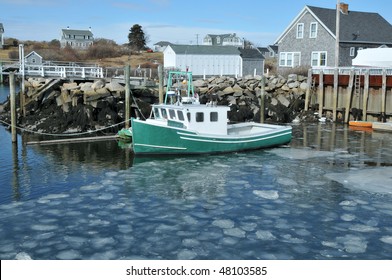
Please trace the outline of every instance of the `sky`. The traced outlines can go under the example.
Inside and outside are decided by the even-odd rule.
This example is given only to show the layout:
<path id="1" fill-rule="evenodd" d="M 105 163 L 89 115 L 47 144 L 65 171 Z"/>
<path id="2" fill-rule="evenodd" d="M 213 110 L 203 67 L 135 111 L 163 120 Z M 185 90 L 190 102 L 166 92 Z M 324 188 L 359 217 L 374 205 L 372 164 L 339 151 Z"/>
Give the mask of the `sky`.
<path id="1" fill-rule="evenodd" d="M 65 28 L 86 30 L 91 28 L 95 38 L 103 38 L 113 40 L 119 44 L 127 43 L 130 28 L 135 24 L 140 24 L 148 39 L 147 45 L 151 47 L 158 41 L 167 41 L 177 44 L 202 44 L 202 40 L 206 34 L 221 34 L 234 33 L 260 47 L 273 44 L 299 13 L 307 5 L 334 9 L 338 0 L 279 0 L 275 1 L 253 0 L 196 0 L 192 1 L 180 0 L 146 0 L 142 1 L 130 0 L 0 0 L 0 21 L 5 26 L 4 38 L 15 38 L 19 40 L 48 41 L 55 39 L 60 39 L 61 29 Z M 342 2 L 349 4 L 349 10 L 378 13 L 385 18 L 388 22 L 392 23 L 392 0 L 347 0 Z"/>

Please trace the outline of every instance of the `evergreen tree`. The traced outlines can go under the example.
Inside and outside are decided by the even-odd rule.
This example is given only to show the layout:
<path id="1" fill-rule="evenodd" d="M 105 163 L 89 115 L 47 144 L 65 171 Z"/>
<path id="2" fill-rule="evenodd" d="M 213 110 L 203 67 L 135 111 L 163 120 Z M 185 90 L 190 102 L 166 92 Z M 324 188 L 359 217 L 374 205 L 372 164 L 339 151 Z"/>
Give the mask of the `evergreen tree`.
<path id="1" fill-rule="evenodd" d="M 131 49 L 135 51 L 139 51 L 145 48 L 146 42 L 146 37 L 142 29 L 142 25 L 141 27 L 139 24 L 135 24 L 131 27 L 130 32 L 128 35 L 129 45 Z"/>

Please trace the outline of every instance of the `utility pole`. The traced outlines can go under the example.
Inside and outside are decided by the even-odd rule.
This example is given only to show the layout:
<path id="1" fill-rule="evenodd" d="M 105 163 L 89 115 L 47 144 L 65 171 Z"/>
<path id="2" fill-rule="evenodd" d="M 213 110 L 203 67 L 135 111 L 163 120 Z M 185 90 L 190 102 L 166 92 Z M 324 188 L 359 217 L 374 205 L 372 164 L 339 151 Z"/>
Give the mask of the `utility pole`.
<path id="1" fill-rule="evenodd" d="M 199 34 L 196 34 L 196 45 L 200 45 L 198 43 Z"/>
<path id="2" fill-rule="evenodd" d="M 335 67 L 339 67 L 339 50 L 340 32 L 340 0 L 337 0 L 336 9 L 336 34 L 335 51 Z"/>

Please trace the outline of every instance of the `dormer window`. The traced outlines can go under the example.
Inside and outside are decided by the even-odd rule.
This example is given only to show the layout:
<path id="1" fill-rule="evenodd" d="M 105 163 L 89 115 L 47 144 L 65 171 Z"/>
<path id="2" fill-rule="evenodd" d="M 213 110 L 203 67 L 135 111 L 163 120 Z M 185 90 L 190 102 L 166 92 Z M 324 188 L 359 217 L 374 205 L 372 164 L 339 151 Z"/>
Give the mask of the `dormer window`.
<path id="1" fill-rule="evenodd" d="M 217 38 L 217 44 L 220 44 L 221 42 L 221 40 L 219 36 Z"/>

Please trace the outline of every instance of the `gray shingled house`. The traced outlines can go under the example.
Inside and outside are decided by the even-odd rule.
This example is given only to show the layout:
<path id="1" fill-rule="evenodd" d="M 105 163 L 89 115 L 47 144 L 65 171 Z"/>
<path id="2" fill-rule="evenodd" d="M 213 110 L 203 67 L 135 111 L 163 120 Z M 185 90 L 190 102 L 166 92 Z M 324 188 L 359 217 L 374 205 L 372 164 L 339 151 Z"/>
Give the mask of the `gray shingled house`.
<path id="1" fill-rule="evenodd" d="M 336 26 L 336 10 L 311 6 L 305 6 L 302 10 L 278 38 L 275 42 L 279 50 L 278 64 L 280 69 L 300 66 L 325 67 L 333 67 L 335 62 Z M 392 46 L 392 25 L 377 13 L 350 11 L 348 9 L 348 5 L 342 3 L 340 17 L 339 66 L 352 66 L 352 59 L 356 57 L 358 50 L 368 48 L 374 48 L 382 46 Z"/>
<path id="2" fill-rule="evenodd" d="M 182 71 L 191 71 L 195 75 L 206 75 L 210 76 L 214 75 L 239 76 L 244 76 L 249 74 L 253 75 L 256 68 L 256 74 L 260 75 L 264 68 L 264 58 L 258 50 L 252 51 L 244 50 L 234 46 L 213 46 L 191 45 L 169 45 L 164 51 L 164 67 L 178 69 Z"/>
<path id="3" fill-rule="evenodd" d="M 243 47 L 243 39 L 242 39 L 234 33 L 229 33 L 231 34 L 217 34 L 219 35 L 211 34 L 207 34 L 203 39 L 203 45 L 218 46 L 232 46 Z"/>
<path id="4" fill-rule="evenodd" d="M 69 27 L 66 28 L 68 29 L 62 29 L 61 32 L 61 36 L 60 43 L 62 48 L 69 46 L 72 48 L 77 49 L 86 49 L 92 45 L 94 40 L 93 33 L 91 32 L 91 28 L 88 30 L 77 30 L 69 29 Z"/>

